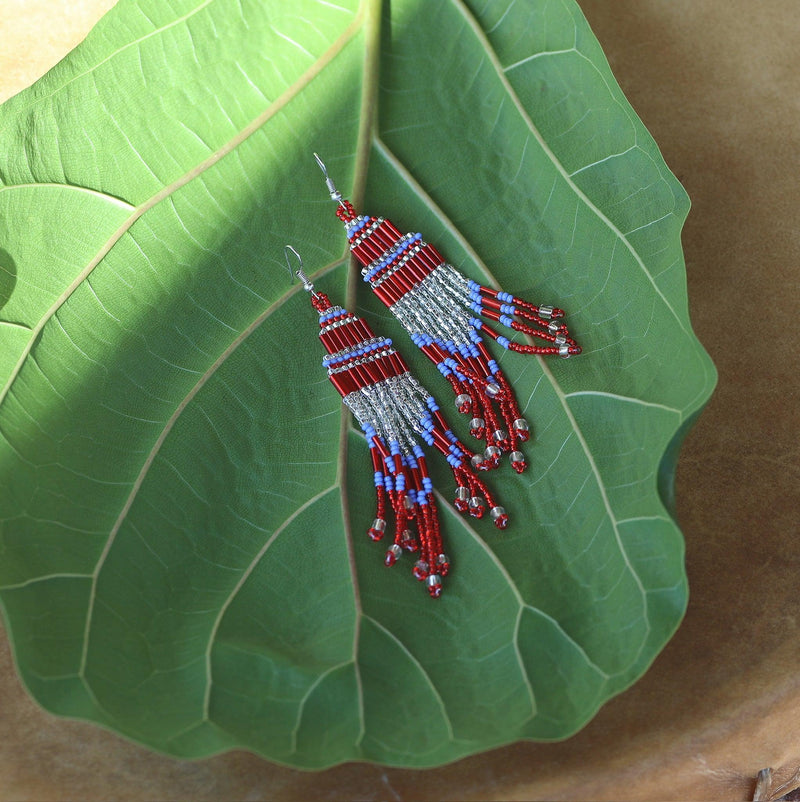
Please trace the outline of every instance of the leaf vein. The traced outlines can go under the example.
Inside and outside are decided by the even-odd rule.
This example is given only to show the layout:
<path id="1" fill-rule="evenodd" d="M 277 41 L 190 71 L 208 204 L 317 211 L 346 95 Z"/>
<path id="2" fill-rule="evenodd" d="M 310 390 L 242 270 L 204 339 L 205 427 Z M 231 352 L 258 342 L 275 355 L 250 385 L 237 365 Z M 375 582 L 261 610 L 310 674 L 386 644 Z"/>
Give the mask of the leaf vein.
<path id="1" fill-rule="evenodd" d="M 397 636 L 377 620 L 371 616 L 364 614 L 364 619 L 368 620 L 393 641 L 395 642 L 406 656 L 414 665 L 419 671 L 426 681 L 435 697 L 441 709 L 442 717 L 446 727 L 448 736 L 451 741 L 455 739 L 451 721 L 448 715 L 444 700 L 436 687 L 435 683 L 422 664 L 416 657 Z"/>
<path id="2" fill-rule="evenodd" d="M 145 213 L 192 180 L 210 168 L 264 125 L 299 93 L 301 89 L 320 73 L 346 45 L 360 28 L 361 20 L 359 14 L 320 58 L 306 70 L 294 84 L 290 86 L 258 116 L 227 142 L 204 160 L 140 204 L 109 238 L 94 257 L 45 313 L 33 329 L 31 338 L 20 356 L 5 385 L 0 391 L 0 406 L 27 358 L 39 333 L 115 245 Z"/>
<path id="3" fill-rule="evenodd" d="M 593 215 L 605 225 L 616 237 L 620 239 L 635 261 L 638 266 L 648 279 L 655 292 L 670 312 L 683 332 L 688 334 L 683 321 L 655 281 L 645 262 L 624 234 L 602 210 L 579 188 L 538 129 L 510 83 L 498 56 L 485 33 L 462 0 L 449 0 L 464 17 L 481 43 L 492 65 L 508 96 L 513 101 L 519 115 L 550 161 L 577 197 Z M 574 51 L 596 71 L 596 65 L 580 51 Z"/>
<path id="4" fill-rule="evenodd" d="M 95 601 L 98 577 L 118 533 L 152 465 L 164 442 L 184 410 L 215 372 L 250 334 L 258 328 L 276 309 L 280 307 L 287 297 L 297 291 L 296 287 L 291 289 L 263 312 L 245 329 L 230 344 L 207 370 L 203 374 L 179 404 L 165 425 L 146 457 L 121 510 L 111 530 L 93 573 L 93 580 L 85 627 L 84 642 L 79 673 L 83 677 L 86 666 L 94 600 Z"/>
<path id="5" fill-rule="evenodd" d="M 290 524 L 307 509 L 315 504 L 327 495 L 337 489 L 335 484 L 320 491 L 297 508 L 270 536 L 265 542 L 242 573 L 237 582 L 220 607 L 219 612 L 212 626 L 205 652 L 206 683 L 203 706 L 203 720 L 210 721 L 210 713 L 211 693 L 213 682 L 212 661 L 211 656 L 218 631 L 225 614 L 241 588 L 250 576 L 269 548 Z"/>
<path id="6" fill-rule="evenodd" d="M 619 530 L 619 526 L 613 511 L 605 484 L 586 440 L 569 405 L 567 398 L 553 376 L 552 383 L 555 391 L 561 402 L 562 407 L 572 427 L 584 453 L 602 500 L 606 513 L 611 524 L 617 545 L 626 567 L 635 583 L 641 597 L 643 614 L 646 625 L 646 630 L 642 638 L 638 655 L 644 647 L 651 628 L 648 613 L 647 593 L 641 580 L 632 563 L 622 540 Z M 550 368 L 544 363 L 543 369 L 550 375 Z"/>
<path id="7" fill-rule="evenodd" d="M 91 579 L 92 574 L 68 573 L 53 573 L 31 578 L 22 582 L 4 585 L 0 586 L 0 592 L 18 590 L 40 583 L 56 579 Z"/>
<path id="8" fill-rule="evenodd" d="M 201 11 L 216 0 L 206 0 L 194 9 L 181 17 L 175 19 L 165 25 L 158 27 L 141 37 L 128 43 L 124 46 L 114 51 L 85 71 L 74 76 L 47 95 L 43 95 L 36 98 L 33 105 L 49 99 L 65 89 L 69 85 L 87 76 L 94 76 L 95 71 L 114 58 L 132 47 L 136 47 L 146 41 L 184 22 Z M 152 20 L 147 19 L 153 24 Z"/>
<path id="9" fill-rule="evenodd" d="M 567 399 L 586 396 L 591 397 L 600 397 L 622 402 L 634 404 L 650 408 L 660 409 L 678 416 L 680 422 L 683 420 L 684 414 L 682 410 L 666 405 L 655 402 L 651 402 L 641 399 L 603 391 L 591 390 L 585 390 L 583 391 L 575 391 L 565 394 L 563 398 Z"/>

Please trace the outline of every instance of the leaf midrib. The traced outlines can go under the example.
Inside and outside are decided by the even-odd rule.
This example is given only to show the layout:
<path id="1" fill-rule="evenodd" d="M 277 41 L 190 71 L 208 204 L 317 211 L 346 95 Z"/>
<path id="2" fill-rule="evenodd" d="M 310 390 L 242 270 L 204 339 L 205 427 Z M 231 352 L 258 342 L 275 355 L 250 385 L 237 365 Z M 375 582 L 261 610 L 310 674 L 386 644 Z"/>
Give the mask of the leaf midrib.
<path id="1" fill-rule="evenodd" d="M 353 196 L 357 202 L 363 197 L 366 185 L 370 152 L 378 117 L 379 69 L 382 0 L 362 0 L 359 11 L 364 14 L 365 27 L 364 80 L 361 99 L 360 121 L 357 141 Z M 355 622 L 352 647 L 354 674 L 357 688 L 359 721 L 359 730 L 354 746 L 359 750 L 366 734 L 366 721 L 363 683 L 358 658 L 361 630 L 364 614 L 360 593 L 355 556 L 352 525 L 347 497 L 347 478 L 348 434 L 354 419 L 343 403 L 340 412 L 340 437 L 337 470 L 345 539 L 352 581 L 355 610 Z M 351 265 L 347 275 L 345 303 L 350 309 L 354 308 L 360 272 Z M 349 254 L 349 247 L 344 245 L 344 254 Z"/>

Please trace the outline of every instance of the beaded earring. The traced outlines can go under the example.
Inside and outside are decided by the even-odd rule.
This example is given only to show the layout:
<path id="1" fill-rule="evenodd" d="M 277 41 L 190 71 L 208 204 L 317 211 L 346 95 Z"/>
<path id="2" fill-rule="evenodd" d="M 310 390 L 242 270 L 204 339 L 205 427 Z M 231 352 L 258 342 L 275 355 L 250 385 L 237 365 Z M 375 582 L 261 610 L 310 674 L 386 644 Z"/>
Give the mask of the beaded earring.
<path id="1" fill-rule="evenodd" d="M 443 454 L 451 468 L 457 487 L 454 505 L 458 511 L 481 519 L 487 503 L 495 526 L 503 530 L 508 524 L 508 516 L 473 470 L 472 465 L 475 455 L 459 441 L 442 415 L 433 397 L 419 384 L 389 338 L 377 337 L 365 321 L 330 301 L 326 294 L 317 292 L 304 272 L 299 254 L 287 244 L 285 254 L 290 271 L 289 251 L 297 258 L 300 267 L 295 270 L 319 315 L 319 338 L 328 354 L 322 359 L 330 380 L 362 428 L 370 449 L 376 493 L 376 516 L 368 532 L 370 539 L 377 541 L 383 538 L 387 524 L 387 502 L 394 514 L 395 526 L 393 541 L 385 554 L 385 564 L 392 567 L 404 551 L 420 553 L 412 572 L 417 579 L 426 583 L 429 594 L 436 599 L 441 594 L 442 578 L 449 572 L 449 559 L 444 552 L 431 479 L 418 437 Z M 416 523 L 416 538 L 409 528 Z"/>
<path id="2" fill-rule="evenodd" d="M 483 286 L 463 276 L 417 233 L 402 234 L 387 218 L 356 214 L 352 205 L 336 188 L 319 156 L 313 154 L 323 172 L 330 196 L 338 205 L 336 215 L 344 224 L 352 253 L 361 265 L 364 280 L 410 334 L 412 340 L 435 365 L 454 389 L 456 406 L 460 412 L 471 415 L 470 430 L 474 437 L 487 443 L 483 454 L 473 457 L 473 466 L 483 469 L 497 467 L 502 453 L 510 452 L 511 465 L 520 474 L 527 464 L 518 446 L 529 439 L 529 425 L 521 414 L 511 386 L 484 344 L 480 332 L 496 341 L 505 349 L 529 355 L 569 357 L 581 353 L 581 348 L 570 335 L 563 320 L 564 311 L 551 306 L 538 306 L 501 291 Z M 513 342 L 486 323 L 481 317 L 547 343 L 536 345 Z"/>

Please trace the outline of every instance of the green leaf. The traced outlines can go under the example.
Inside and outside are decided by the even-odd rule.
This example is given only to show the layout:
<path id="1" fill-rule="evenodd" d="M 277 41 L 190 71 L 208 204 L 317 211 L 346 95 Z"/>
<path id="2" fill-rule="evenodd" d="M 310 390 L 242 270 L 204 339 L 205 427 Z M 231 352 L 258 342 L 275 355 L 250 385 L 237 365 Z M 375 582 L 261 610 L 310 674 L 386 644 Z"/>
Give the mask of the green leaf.
<path id="1" fill-rule="evenodd" d="M 95 720 L 156 749 L 191 758 L 239 747 L 291 765 L 315 768 L 354 759 L 427 767 L 521 738 L 560 739 L 580 728 L 604 702 L 640 677 L 679 624 L 686 602 L 683 541 L 669 510 L 678 443 L 714 388 L 715 370 L 689 327 L 680 234 L 689 201 L 615 83 L 598 44 L 573 0 L 392 1 L 381 19 L 380 1 L 122 0 L 69 57 L 0 112 L 0 592 L 21 676 L 35 698 L 54 713 Z M 316 316 L 283 264 L 283 244 L 294 244 L 318 286 L 391 334 L 427 386 L 450 408 L 449 389 L 348 269 L 345 238 L 311 153 L 316 150 L 358 206 L 423 235 L 468 275 L 531 300 L 563 306 L 585 353 L 565 364 L 504 353 L 501 362 L 536 433 L 522 477 L 503 467 L 488 478 L 513 519 L 506 532 L 460 517 L 448 506 L 453 484 L 444 465 L 435 466 L 442 524 L 453 566 L 442 600 L 433 603 L 404 567 L 384 569 L 381 549 L 366 538 L 374 503 L 368 450 L 320 366 Z"/>

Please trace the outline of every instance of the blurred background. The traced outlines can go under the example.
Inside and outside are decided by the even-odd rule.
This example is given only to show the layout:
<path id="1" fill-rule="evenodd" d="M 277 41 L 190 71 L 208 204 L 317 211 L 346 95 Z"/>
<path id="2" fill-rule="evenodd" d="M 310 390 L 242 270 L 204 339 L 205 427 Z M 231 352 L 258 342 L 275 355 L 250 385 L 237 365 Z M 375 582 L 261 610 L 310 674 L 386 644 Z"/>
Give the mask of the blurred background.
<path id="1" fill-rule="evenodd" d="M 559 744 L 517 744 L 423 773 L 355 763 L 312 774 L 276 766 L 243 752 L 190 763 L 159 756 L 92 725 L 53 718 L 27 697 L 16 675 L 5 636 L 0 639 L 0 800 L 274 800 L 312 799 L 409 800 L 752 800 L 758 770 L 772 766 L 779 784 L 800 766 L 800 608 L 797 591 L 800 490 L 800 408 L 797 310 L 800 299 L 800 65 L 798 0 L 727 0 L 577 0 L 604 49 L 619 83 L 694 202 L 683 235 L 694 329 L 719 368 L 719 387 L 681 452 L 677 485 L 679 518 L 685 536 L 691 596 L 686 620 L 640 683 L 606 705 L 580 734 Z M 114 0 L 0 0 L 0 102 L 29 85 L 77 45 Z"/>

